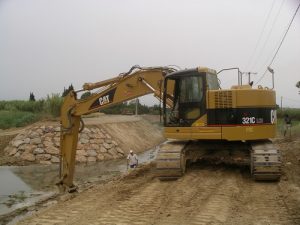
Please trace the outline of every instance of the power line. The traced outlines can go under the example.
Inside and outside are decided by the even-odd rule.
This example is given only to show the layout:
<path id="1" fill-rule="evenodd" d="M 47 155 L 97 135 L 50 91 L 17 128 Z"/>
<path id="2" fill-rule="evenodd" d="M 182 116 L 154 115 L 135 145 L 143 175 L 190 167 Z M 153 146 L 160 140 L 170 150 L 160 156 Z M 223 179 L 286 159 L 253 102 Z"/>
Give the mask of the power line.
<path id="1" fill-rule="evenodd" d="M 269 62 L 269 66 L 271 66 L 275 59 L 279 51 L 279 49 L 280 49 L 291 26 L 291 24 L 292 24 L 295 17 L 300 7 L 300 2 L 292 18 L 284 35 L 280 43 L 280 44 L 277 49 L 270 63 Z M 266 71 L 264 73 L 255 84 L 256 84 L 261 81 L 267 72 L 268 71 L 266 68 Z"/>
<path id="2" fill-rule="evenodd" d="M 283 30 L 282 34 L 279 36 L 280 38 L 277 42 L 270 54 L 268 54 L 268 56 L 264 62 L 258 70 L 259 71 L 260 71 L 266 66 L 264 65 L 268 65 L 268 62 L 270 58 L 271 58 L 279 45 L 281 41 L 281 36 L 282 38 L 284 34 L 286 29 L 287 29 L 288 25 L 288 23 L 285 27 L 285 30 Z"/>
<path id="3" fill-rule="evenodd" d="M 271 26 L 271 28 L 268 33 L 264 43 L 263 44 L 263 45 L 260 51 L 259 52 L 258 56 L 256 58 L 252 67 L 252 71 L 253 69 L 256 65 L 258 61 L 261 57 L 262 54 L 265 49 L 265 47 L 266 47 L 272 33 L 274 27 L 277 21 L 278 17 L 280 14 L 282 7 L 285 2 L 285 0 L 282 0 L 279 10 L 278 10 L 274 20 Z"/>
<path id="4" fill-rule="evenodd" d="M 291 21 L 290 22 L 286 32 L 277 50 L 270 63 L 269 66 L 272 64 L 275 59 L 275 57 L 276 57 L 279 50 L 283 43 L 283 41 L 284 41 L 287 34 L 296 15 L 300 7 L 300 2 L 295 12 Z"/>
<path id="5" fill-rule="evenodd" d="M 266 69 L 262 76 L 261 76 L 257 82 L 255 82 L 255 84 L 253 85 L 255 85 L 261 81 L 264 77 L 268 70 Z"/>
<path id="6" fill-rule="evenodd" d="M 261 40 L 266 27 L 268 21 L 274 6 L 275 0 L 273 0 L 271 7 L 267 15 L 267 17 L 265 21 L 262 29 L 260 33 L 259 37 L 257 41 L 253 52 L 247 63 L 246 67 L 247 69 L 250 65 L 256 52 L 256 51 Z"/>

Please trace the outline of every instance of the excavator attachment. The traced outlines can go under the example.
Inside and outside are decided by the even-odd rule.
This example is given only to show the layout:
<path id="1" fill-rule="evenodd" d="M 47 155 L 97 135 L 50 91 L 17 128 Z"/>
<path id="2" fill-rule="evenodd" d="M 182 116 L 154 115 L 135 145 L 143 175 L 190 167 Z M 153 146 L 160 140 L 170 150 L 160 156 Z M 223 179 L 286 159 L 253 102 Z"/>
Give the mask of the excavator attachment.
<path id="1" fill-rule="evenodd" d="M 119 74 L 119 76 L 99 82 L 93 83 L 87 83 L 83 85 L 83 89 L 78 91 L 71 91 L 64 99 L 61 109 L 61 124 L 60 147 L 60 180 L 58 184 L 61 190 L 71 192 L 76 190 L 76 187 L 73 182 L 75 166 L 78 134 L 83 127 L 82 125 L 80 129 L 80 121 L 83 124 L 81 117 L 83 115 L 98 111 L 103 108 L 107 107 L 142 96 L 152 93 L 157 98 L 162 99 L 164 94 L 162 89 L 163 87 L 164 77 L 169 73 L 176 71 L 176 69 L 169 67 L 144 67 L 134 66 L 126 73 Z M 167 96 L 165 97 L 168 107 L 172 107 L 172 95 L 174 86 L 170 86 L 166 93 Z M 95 90 L 90 96 L 84 99 L 77 99 L 77 92 Z"/>

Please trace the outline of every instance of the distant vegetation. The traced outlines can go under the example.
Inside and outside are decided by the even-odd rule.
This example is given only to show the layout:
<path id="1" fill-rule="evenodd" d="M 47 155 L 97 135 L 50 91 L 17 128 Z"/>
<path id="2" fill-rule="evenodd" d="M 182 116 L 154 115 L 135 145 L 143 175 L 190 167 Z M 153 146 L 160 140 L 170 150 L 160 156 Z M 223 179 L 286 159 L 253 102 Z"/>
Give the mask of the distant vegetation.
<path id="1" fill-rule="evenodd" d="M 134 99 L 133 101 L 121 103 L 110 107 L 105 109 L 100 110 L 100 112 L 102 112 L 106 114 L 135 114 L 135 110 L 136 106 L 135 101 Z M 139 103 L 138 104 L 138 114 L 151 114 L 158 115 L 160 114 L 160 110 L 159 105 L 149 106 L 143 105 Z"/>
<path id="2" fill-rule="evenodd" d="M 39 120 L 47 118 L 56 118 L 60 116 L 60 110 L 63 99 L 60 94 L 56 94 L 48 95 L 46 99 L 36 100 L 33 93 L 30 93 L 30 97 L 28 101 L 17 100 L 11 101 L 0 101 L 0 129 L 6 129 L 12 127 L 21 127 Z M 124 114 L 128 115 L 135 114 L 135 106 L 136 108 L 135 100 L 130 101 L 122 103 L 100 110 L 100 112 L 107 114 Z M 286 114 L 289 115 L 294 123 L 295 124 L 299 123 L 300 119 L 300 109 L 289 108 L 285 108 L 282 110 L 278 108 L 277 111 L 278 123 L 282 123 L 280 119 Z M 143 105 L 138 102 L 138 114 L 151 114 L 160 115 L 160 109 L 159 105 L 149 106 Z M 87 98 L 91 93 L 86 91 L 81 97 L 81 99 Z M 72 90 L 73 86 L 71 84 L 68 89 L 65 89 L 63 94 L 67 94 L 68 91 Z"/>
<path id="3" fill-rule="evenodd" d="M 42 119 L 49 118 L 55 118 L 60 116 L 60 110 L 63 99 L 60 94 L 56 94 L 48 95 L 46 99 L 36 100 L 33 94 L 34 93 L 30 93 L 30 97 L 28 101 L 21 100 L 7 101 L 0 101 L 0 129 L 7 129 L 13 127 L 21 127 L 35 122 Z M 135 101 L 131 101 L 115 105 L 111 107 L 101 110 L 101 112 L 108 114 L 135 114 Z M 159 114 L 160 110 L 158 105 L 151 106 L 141 105 L 139 102 L 138 107 L 138 114 Z M 84 98 L 88 97 L 91 93 L 86 93 Z"/>
<path id="4" fill-rule="evenodd" d="M 300 108 L 283 108 L 283 110 L 279 109 L 277 109 L 277 117 L 280 118 L 284 118 L 282 117 L 286 114 L 290 115 L 289 116 L 292 120 L 293 121 L 300 121 Z"/>
<path id="5" fill-rule="evenodd" d="M 21 127 L 36 121 L 39 119 L 39 116 L 36 114 L 30 112 L 12 111 L 2 111 L 4 110 L 0 111 L 0 128 L 2 129 L 6 129 L 12 127 Z"/>
<path id="6" fill-rule="evenodd" d="M 63 99 L 61 96 L 65 96 L 72 90 L 74 90 L 72 83 L 67 89 L 65 87 L 61 95 L 57 94 L 48 95 L 46 99 L 36 100 L 33 92 L 30 92 L 29 99 L 28 101 L 21 100 L 5 101 L 0 101 L 0 129 L 5 129 L 13 127 L 21 127 L 35 122 L 42 119 L 49 118 L 55 118 L 60 116 L 60 110 Z"/>
<path id="7" fill-rule="evenodd" d="M 72 90 L 74 90 L 74 88 L 72 84 L 70 85 L 69 86 L 66 90 L 65 86 L 64 89 L 62 93 L 62 97 L 64 97 Z"/>
<path id="8" fill-rule="evenodd" d="M 50 96 L 48 95 L 46 99 L 43 99 L 35 101 L 31 100 L 27 101 L 16 100 L 12 101 L 0 101 L 0 129 L 6 129 L 12 127 L 21 127 L 26 125 L 37 121 L 44 118 L 55 117 L 60 116 L 60 109 L 62 102 L 62 98 L 57 94 L 53 94 Z"/>

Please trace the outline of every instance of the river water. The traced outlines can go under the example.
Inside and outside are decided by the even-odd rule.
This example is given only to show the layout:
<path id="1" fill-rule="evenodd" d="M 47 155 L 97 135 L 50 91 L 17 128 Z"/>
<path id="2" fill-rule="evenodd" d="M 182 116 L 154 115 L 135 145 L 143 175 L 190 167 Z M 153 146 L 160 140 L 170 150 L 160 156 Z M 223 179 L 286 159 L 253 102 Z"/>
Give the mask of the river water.
<path id="1" fill-rule="evenodd" d="M 0 216 L 11 212 L 19 208 L 30 205 L 42 199 L 47 198 L 56 193 L 57 191 L 55 184 L 59 179 L 58 175 L 59 171 L 58 165 L 31 165 L 29 166 L 0 166 Z M 107 180 L 115 176 L 127 172 L 127 159 L 119 159 L 117 160 L 113 160 L 102 162 L 76 165 L 75 172 L 75 183 L 80 184 L 91 182 Z M 139 163 L 144 163 L 152 161 L 155 158 L 158 148 L 156 147 L 139 154 L 138 153 Z"/>

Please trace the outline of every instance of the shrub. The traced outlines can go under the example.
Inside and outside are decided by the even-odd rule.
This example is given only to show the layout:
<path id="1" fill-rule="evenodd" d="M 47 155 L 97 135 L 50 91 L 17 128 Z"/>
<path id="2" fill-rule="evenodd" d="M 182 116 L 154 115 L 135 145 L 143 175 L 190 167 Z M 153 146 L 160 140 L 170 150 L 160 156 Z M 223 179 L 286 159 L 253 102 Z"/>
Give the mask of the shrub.
<path id="1" fill-rule="evenodd" d="M 39 116 L 33 113 L 29 112 L 11 111 L 0 111 L 0 129 L 6 129 L 12 127 L 19 127 L 24 126 L 31 123 L 36 122 L 39 118 Z"/>
<path id="2" fill-rule="evenodd" d="M 298 108 L 283 108 L 283 110 L 278 109 L 277 112 L 277 117 L 279 118 L 283 118 L 285 114 L 288 114 L 289 116 L 292 120 L 292 121 L 295 120 L 300 120 L 300 109 Z"/>
<path id="3" fill-rule="evenodd" d="M 91 97 L 91 92 L 90 91 L 86 91 L 88 92 L 84 92 L 81 96 L 80 99 L 85 99 L 89 97 L 90 95 Z"/>
<path id="4" fill-rule="evenodd" d="M 44 110 L 46 113 L 50 113 L 52 116 L 56 117 L 60 116 L 60 111 L 63 100 L 63 98 L 58 94 L 53 94 L 50 96 L 48 95 L 46 100 Z"/>

